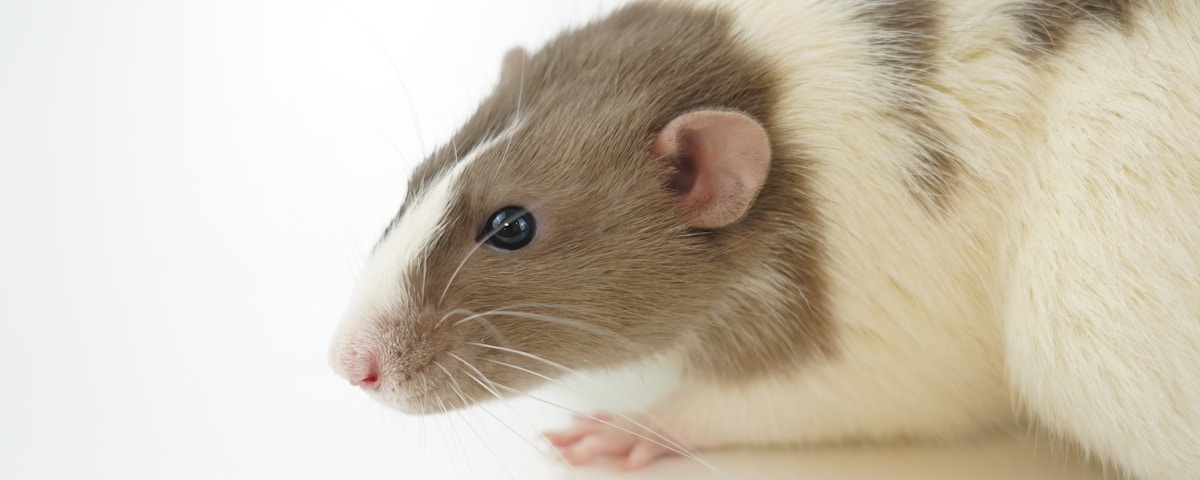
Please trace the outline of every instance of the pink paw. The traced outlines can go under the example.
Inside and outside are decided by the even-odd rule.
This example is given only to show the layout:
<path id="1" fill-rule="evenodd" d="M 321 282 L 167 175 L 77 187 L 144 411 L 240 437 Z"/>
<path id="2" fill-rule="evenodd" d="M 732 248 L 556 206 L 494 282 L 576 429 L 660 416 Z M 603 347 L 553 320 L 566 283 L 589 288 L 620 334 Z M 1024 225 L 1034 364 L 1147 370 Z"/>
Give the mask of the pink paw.
<path id="1" fill-rule="evenodd" d="M 651 433 L 629 421 L 615 420 L 609 415 L 601 413 L 589 416 L 576 415 L 572 427 L 562 430 L 543 434 L 559 452 L 566 461 L 572 465 L 584 465 L 602 457 L 615 457 L 622 460 L 621 469 L 627 471 L 639 468 L 660 457 L 679 454 L 676 450 L 663 445 L 676 445 L 671 441 L 657 434 Z"/>

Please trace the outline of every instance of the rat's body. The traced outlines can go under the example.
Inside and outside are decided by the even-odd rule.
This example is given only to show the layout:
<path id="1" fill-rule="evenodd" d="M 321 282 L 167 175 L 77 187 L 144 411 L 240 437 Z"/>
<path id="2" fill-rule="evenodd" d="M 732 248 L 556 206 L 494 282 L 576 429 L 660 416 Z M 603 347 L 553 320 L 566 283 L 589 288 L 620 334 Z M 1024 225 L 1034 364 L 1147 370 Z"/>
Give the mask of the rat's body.
<path id="1" fill-rule="evenodd" d="M 528 388 L 566 368 L 604 367 L 656 356 L 681 355 L 687 366 L 680 389 L 648 412 L 680 443 L 693 448 L 807 444 L 902 437 L 950 438 L 1003 422 L 1019 412 L 1140 480 L 1200 477 L 1200 5 L 1190 0 L 760 1 L 636 5 L 560 38 L 532 57 L 510 55 L 500 86 L 457 136 L 415 172 L 404 208 L 376 250 L 333 352 L 338 371 L 405 411 L 437 411 Z M 611 450 L 639 463 L 656 453 L 647 444 L 590 426 L 554 439 L 575 460 Z M 495 247 L 483 230 L 492 213 L 512 204 L 508 218 L 537 219 L 529 245 Z"/>

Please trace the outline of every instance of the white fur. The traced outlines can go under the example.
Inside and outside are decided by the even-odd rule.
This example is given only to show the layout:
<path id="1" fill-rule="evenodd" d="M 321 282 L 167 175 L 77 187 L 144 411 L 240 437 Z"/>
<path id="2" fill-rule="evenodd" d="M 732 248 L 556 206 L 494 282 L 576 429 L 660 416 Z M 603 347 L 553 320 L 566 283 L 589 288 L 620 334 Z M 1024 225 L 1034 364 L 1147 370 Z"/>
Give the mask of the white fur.
<path id="1" fill-rule="evenodd" d="M 495 136 L 480 143 L 434 180 L 421 196 L 412 200 L 404 214 L 395 223 L 391 232 L 403 232 L 384 237 L 365 265 L 345 318 L 340 324 L 337 345 L 350 341 L 362 342 L 372 340 L 368 338 L 351 339 L 347 337 L 355 332 L 377 332 L 387 326 L 368 323 L 404 312 L 404 306 L 412 304 L 404 287 L 405 272 L 415 272 L 420 275 L 423 259 L 431 245 L 451 221 L 462 220 L 446 218 L 447 207 L 455 196 L 463 172 L 480 156 L 502 142 L 507 141 L 521 126 L 519 119 Z M 365 324 L 375 328 L 363 328 Z"/>
<path id="2" fill-rule="evenodd" d="M 1048 138 L 1064 140 L 1035 143 L 1030 159 L 1041 168 L 1022 185 L 1030 210 L 1024 218 L 1006 307 L 1006 349 L 1011 378 L 1027 408 L 1052 430 L 1075 437 L 1091 452 L 1147 479 L 1200 479 L 1200 120 L 1200 28 L 1200 7 L 1180 5 L 1182 17 L 1155 21 L 1168 34 L 1124 39 L 1113 36 L 1096 39 L 1091 48 L 1076 50 L 1047 87 L 1052 103 L 1043 109 Z M 1096 75 L 1096 65 L 1104 65 L 1104 75 Z"/>
<path id="3" fill-rule="evenodd" d="M 866 44 L 872 33 L 853 14 L 854 2 L 700 0 L 736 10 L 740 31 L 749 43 L 784 66 L 793 85 L 783 100 L 783 129 L 817 159 L 811 184 L 824 226 L 831 303 L 838 328 L 839 356 L 735 389 L 691 380 L 652 411 L 690 445 L 807 443 L 897 436 L 950 437 L 1000 423 L 1020 411 L 1137 478 L 1160 480 L 1200 478 L 1200 88 L 1200 3 L 1189 0 L 1138 6 L 1131 37 L 1101 26 L 1071 38 L 1068 48 L 1034 63 L 1009 46 L 1019 44 L 1017 23 L 996 13 L 1015 4 L 1009 0 L 946 1 L 947 26 L 929 92 L 930 114 L 943 126 L 960 162 L 945 212 L 931 213 L 901 180 L 913 161 L 903 140 L 908 129 L 891 115 L 892 92 Z"/>

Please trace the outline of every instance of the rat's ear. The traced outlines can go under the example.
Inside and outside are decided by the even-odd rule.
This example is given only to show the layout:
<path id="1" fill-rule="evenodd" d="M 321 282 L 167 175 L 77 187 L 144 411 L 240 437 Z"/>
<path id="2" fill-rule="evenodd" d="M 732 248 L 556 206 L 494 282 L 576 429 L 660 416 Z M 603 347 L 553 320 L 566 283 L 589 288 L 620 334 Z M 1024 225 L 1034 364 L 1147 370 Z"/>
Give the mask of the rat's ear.
<path id="1" fill-rule="evenodd" d="M 723 227 L 743 217 L 765 182 L 770 165 L 771 151 L 769 139 L 765 128 L 751 117 L 737 112 L 708 110 L 686 113 L 671 120 L 656 136 L 651 147 L 651 157 L 657 161 L 665 161 L 674 164 L 675 170 L 668 185 L 676 195 L 684 210 L 686 221 L 691 228 L 710 229 Z"/>
<path id="2" fill-rule="evenodd" d="M 502 62 L 501 77 L 501 82 L 519 81 L 522 76 L 523 69 L 529 57 L 528 53 L 521 47 L 513 47 L 505 54 Z"/>

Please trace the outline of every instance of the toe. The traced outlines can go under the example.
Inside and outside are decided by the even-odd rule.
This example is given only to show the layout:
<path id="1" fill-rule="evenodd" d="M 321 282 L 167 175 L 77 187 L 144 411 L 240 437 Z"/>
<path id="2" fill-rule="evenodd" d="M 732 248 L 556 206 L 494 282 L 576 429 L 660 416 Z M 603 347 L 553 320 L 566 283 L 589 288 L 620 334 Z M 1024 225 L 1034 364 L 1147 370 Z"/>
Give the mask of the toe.
<path id="1" fill-rule="evenodd" d="M 614 456 L 618 457 L 626 455 L 633 447 L 632 443 L 612 435 L 607 435 L 601 434 L 587 436 L 568 448 L 564 455 L 568 462 L 577 465 L 589 463 L 601 457 L 608 456 Z"/>
<path id="2" fill-rule="evenodd" d="M 573 430 L 557 431 L 543 433 L 543 437 L 547 439 L 554 447 L 563 447 L 571 445 L 577 442 L 592 432 L 580 429 Z"/>
<path id="3" fill-rule="evenodd" d="M 642 467 L 654 460 L 670 453 L 669 449 L 659 444 L 643 440 L 638 442 L 634 445 L 626 456 L 625 460 L 622 464 L 621 469 L 625 471 L 631 471 Z"/>
<path id="4" fill-rule="evenodd" d="M 576 415 L 570 427 L 563 430 L 547 432 L 543 434 L 566 462 L 576 466 L 588 464 L 602 457 L 614 457 L 621 460 L 621 469 L 627 471 L 641 468 L 658 458 L 669 455 L 676 451 L 666 445 L 673 445 L 671 441 L 652 432 L 646 432 L 647 437 L 635 431 L 644 429 L 640 424 L 631 420 L 627 422 L 614 421 L 611 415 L 600 413 L 592 415 Z M 627 427 L 619 425 L 619 423 L 633 423 Z M 648 439 L 656 437 L 663 443 Z"/>

